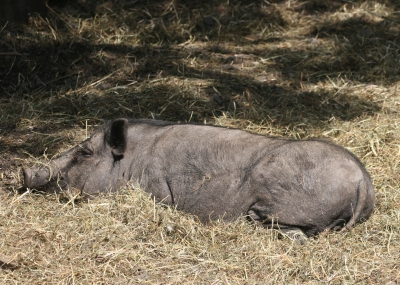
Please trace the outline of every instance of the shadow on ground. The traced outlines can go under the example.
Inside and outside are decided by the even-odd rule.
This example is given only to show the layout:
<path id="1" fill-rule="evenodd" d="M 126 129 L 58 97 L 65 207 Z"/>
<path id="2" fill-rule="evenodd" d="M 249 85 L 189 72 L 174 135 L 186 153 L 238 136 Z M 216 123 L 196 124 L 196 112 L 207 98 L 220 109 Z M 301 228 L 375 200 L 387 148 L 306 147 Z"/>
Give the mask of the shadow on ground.
<path id="1" fill-rule="evenodd" d="M 98 125 L 105 120 L 123 116 L 200 122 L 228 114 L 236 118 L 259 122 L 267 120 L 276 126 L 289 127 L 302 124 L 322 130 L 331 118 L 349 120 L 378 111 L 381 107 L 364 96 L 351 95 L 334 88 L 316 92 L 303 86 L 338 80 L 347 84 L 389 84 L 399 80 L 399 55 L 398 40 L 399 26 L 395 19 L 381 18 L 366 13 L 356 14 L 349 18 L 331 16 L 343 8 L 343 1 L 333 1 L 328 4 L 317 1 L 298 2 L 290 8 L 285 1 L 275 1 L 271 4 L 248 1 L 219 1 L 184 1 L 177 3 L 169 1 L 78 1 L 53 4 L 48 20 L 37 19 L 28 26 L 7 26 L 1 31 L 0 50 L 0 101 L 2 108 L 0 117 L 1 153 L 13 151 L 27 152 L 35 156 L 43 154 L 50 147 L 56 151 L 71 140 L 69 132 L 76 127 L 85 128 L 85 124 Z M 294 22 L 302 26 L 296 31 Z"/>

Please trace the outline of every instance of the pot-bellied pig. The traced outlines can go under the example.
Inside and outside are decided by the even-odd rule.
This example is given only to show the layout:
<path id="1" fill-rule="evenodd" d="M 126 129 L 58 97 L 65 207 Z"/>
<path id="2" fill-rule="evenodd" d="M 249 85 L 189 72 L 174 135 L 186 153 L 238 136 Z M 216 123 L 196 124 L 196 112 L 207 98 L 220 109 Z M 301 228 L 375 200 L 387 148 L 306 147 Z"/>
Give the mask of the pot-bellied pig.
<path id="1" fill-rule="evenodd" d="M 240 130 L 205 125 L 181 124 L 150 120 L 128 120 L 121 117 L 106 124 L 100 128 L 88 139 L 51 161 L 47 167 L 24 169 L 25 188 L 77 188 L 86 194 L 93 195 L 101 192 L 118 190 L 129 181 L 137 181 L 146 192 L 150 193 L 159 201 L 198 216 L 203 223 L 220 218 L 232 220 L 245 215 L 252 220 L 261 222 L 266 228 L 278 228 L 285 232 L 295 230 L 311 236 L 325 230 L 347 229 L 370 216 L 374 207 L 375 195 L 370 176 L 360 161 L 346 149 L 329 142 L 317 140 L 300 141 L 266 137 Z"/>

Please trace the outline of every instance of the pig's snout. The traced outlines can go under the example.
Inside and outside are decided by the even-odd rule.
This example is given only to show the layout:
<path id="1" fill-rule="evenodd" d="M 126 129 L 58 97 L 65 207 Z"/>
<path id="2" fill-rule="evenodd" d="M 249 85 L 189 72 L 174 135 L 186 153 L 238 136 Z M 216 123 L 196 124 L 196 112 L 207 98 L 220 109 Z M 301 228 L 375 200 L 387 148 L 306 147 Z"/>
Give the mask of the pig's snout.
<path id="1" fill-rule="evenodd" d="M 32 169 L 27 168 L 23 169 L 24 185 L 24 187 L 30 187 L 30 182 L 32 175 L 32 171 L 30 170 Z"/>
<path id="2" fill-rule="evenodd" d="M 24 183 L 24 187 L 31 188 L 33 188 L 41 186 L 46 184 L 50 179 L 50 172 L 48 168 L 25 168 L 24 170 L 23 168 Z"/>

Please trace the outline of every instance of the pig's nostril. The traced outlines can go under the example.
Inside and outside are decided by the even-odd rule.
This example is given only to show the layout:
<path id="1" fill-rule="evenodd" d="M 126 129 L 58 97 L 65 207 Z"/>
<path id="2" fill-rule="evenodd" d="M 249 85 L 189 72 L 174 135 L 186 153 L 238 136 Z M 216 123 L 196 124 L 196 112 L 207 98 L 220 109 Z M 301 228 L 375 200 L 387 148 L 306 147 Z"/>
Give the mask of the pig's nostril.
<path id="1" fill-rule="evenodd" d="M 53 182 L 62 180 L 64 180 L 58 177 L 54 177 L 50 179 L 50 182 Z"/>

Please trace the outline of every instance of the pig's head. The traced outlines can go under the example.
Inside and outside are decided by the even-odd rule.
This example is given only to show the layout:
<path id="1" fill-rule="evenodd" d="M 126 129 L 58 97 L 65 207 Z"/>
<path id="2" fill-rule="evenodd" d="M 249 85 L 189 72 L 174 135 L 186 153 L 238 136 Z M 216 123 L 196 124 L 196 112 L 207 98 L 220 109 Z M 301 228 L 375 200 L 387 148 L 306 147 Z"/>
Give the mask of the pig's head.
<path id="1" fill-rule="evenodd" d="M 38 168 L 27 168 L 23 170 L 25 187 L 46 190 L 52 190 L 56 191 L 70 189 L 77 189 L 86 194 L 94 194 L 106 191 L 115 190 L 118 184 L 129 179 L 129 177 L 125 177 L 125 172 L 121 165 L 127 146 L 128 119 L 116 119 L 98 130 L 88 139 L 62 154 L 57 158 L 53 160 L 46 166 Z"/>

